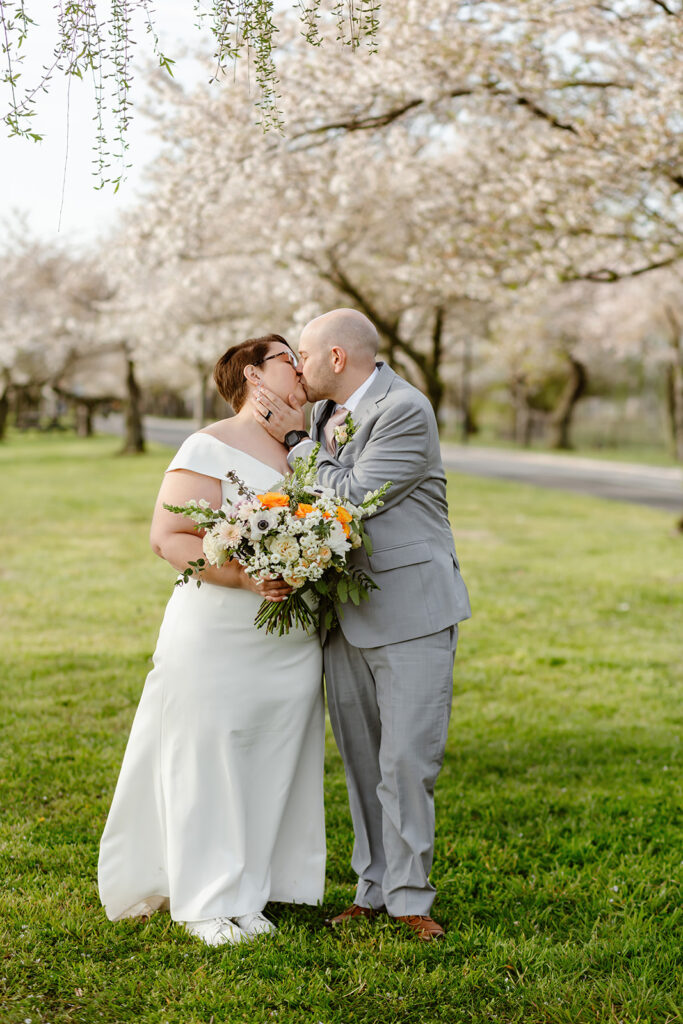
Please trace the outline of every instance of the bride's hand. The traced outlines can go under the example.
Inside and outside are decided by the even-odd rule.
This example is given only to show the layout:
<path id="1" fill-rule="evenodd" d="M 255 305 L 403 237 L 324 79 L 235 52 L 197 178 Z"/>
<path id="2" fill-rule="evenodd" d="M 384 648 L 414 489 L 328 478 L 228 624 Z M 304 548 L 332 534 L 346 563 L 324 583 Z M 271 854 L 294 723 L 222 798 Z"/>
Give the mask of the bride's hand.
<path id="1" fill-rule="evenodd" d="M 261 385 L 252 397 L 252 409 L 255 420 L 269 432 L 273 438 L 282 443 L 286 433 L 293 430 L 303 430 L 305 426 L 304 402 L 299 400 L 294 393 L 289 396 L 288 402 L 284 401 L 273 392 Z"/>
<path id="2" fill-rule="evenodd" d="M 244 588 L 253 591 L 266 600 L 274 602 L 283 602 L 292 592 L 292 587 L 279 577 L 258 582 L 244 572 Z"/>

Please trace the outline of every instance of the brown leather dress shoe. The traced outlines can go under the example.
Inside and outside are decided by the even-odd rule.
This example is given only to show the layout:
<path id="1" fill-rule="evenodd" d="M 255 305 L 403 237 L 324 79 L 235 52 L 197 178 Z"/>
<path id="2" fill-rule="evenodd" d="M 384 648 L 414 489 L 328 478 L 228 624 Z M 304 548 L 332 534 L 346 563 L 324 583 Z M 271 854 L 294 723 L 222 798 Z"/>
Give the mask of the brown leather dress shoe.
<path id="1" fill-rule="evenodd" d="M 445 939 L 445 932 L 442 926 L 429 916 L 425 915 L 407 915 L 405 916 L 398 916 L 393 919 L 402 922 L 410 928 L 421 941 L 440 941 Z"/>
<path id="2" fill-rule="evenodd" d="M 327 919 L 326 923 L 331 926 L 336 926 L 351 921 L 363 918 L 373 920 L 376 916 L 378 911 L 374 909 L 361 906 L 354 903 L 350 907 L 334 917 Z"/>

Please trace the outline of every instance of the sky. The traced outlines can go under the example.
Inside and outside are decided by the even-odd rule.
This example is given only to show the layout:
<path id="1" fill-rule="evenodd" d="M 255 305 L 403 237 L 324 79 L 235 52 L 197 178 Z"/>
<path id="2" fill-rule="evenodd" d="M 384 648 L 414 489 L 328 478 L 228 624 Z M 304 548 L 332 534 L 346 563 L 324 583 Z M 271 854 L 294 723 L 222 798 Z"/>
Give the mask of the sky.
<path id="1" fill-rule="evenodd" d="M 42 238 L 60 240 L 63 244 L 79 246 L 94 241 L 112 225 L 123 208 L 132 203 L 141 184 L 145 165 L 154 159 L 159 146 L 142 114 L 135 112 L 130 133 L 129 161 L 133 164 L 118 192 L 114 194 L 111 185 L 96 191 L 97 180 L 92 173 L 95 107 L 88 84 L 72 78 L 68 104 L 66 79 L 56 75 L 47 94 L 39 97 L 31 129 L 44 135 L 44 141 L 37 143 L 18 138 L 8 138 L 4 124 L 0 124 L 0 227 L 17 210 L 27 217 L 30 232 Z M 162 50 L 178 60 L 174 74 L 182 82 L 190 82 L 197 69 L 189 57 L 181 58 L 184 44 L 211 46 L 209 38 L 201 34 L 194 24 L 193 4 L 188 0 L 163 0 L 158 5 L 157 24 Z M 48 59 L 56 38 L 56 30 L 52 6 L 44 2 L 45 14 L 35 15 L 40 8 L 34 3 L 30 12 L 43 20 L 28 38 L 24 78 L 29 81 L 35 80 L 41 64 Z M 151 42 L 141 28 L 135 36 L 139 44 L 133 95 L 136 106 L 142 106 L 145 93 L 142 69 L 151 52 Z M 0 84 L 0 102 L 5 113 L 6 87 Z"/>

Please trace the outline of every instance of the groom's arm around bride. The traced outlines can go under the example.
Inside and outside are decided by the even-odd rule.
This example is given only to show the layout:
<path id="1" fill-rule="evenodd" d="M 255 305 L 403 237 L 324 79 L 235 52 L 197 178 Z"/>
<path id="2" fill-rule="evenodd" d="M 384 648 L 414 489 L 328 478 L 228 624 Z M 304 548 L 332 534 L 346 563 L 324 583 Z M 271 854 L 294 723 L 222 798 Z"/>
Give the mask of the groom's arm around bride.
<path id="1" fill-rule="evenodd" d="M 353 553 L 353 560 L 374 578 L 379 587 L 362 606 L 345 605 L 341 624 L 325 638 L 324 658 L 330 719 L 345 767 L 355 837 L 352 864 L 359 878 L 354 904 L 332 922 L 370 916 L 383 908 L 393 917 L 403 919 L 421 939 L 440 938 L 444 931 L 429 917 L 436 890 L 429 880 L 434 848 L 434 786 L 443 758 L 451 707 L 453 663 L 457 641 L 457 623 L 470 615 L 468 595 L 460 573 L 450 526 L 436 420 L 427 398 L 384 364 L 375 362 L 379 338 L 372 323 L 354 310 L 335 310 L 309 323 L 301 335 L 299 372 L 309 400 L 314 401 L 310 440 L 303 431 L 303 413 L 295 401 L 291 407 L 264 390 L 253 410 L 273 435 L 291 447 L 290 458 L 308 454 L 316 441 L 322 443 L 317 461 L 319 483 L 357 503 L 388 480 L 392 482 L 381 509 L 365 522 L 374 549 L 369 557 L 362 548 Z"/>

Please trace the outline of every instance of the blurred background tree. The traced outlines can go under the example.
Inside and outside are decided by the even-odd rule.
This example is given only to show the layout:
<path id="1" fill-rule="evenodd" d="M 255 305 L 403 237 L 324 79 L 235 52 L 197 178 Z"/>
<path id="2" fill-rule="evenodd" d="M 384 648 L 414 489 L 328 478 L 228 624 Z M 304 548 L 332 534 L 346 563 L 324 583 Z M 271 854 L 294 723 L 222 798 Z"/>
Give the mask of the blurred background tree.
<path id="1" fill-rule="evenodd" d="M 333 305 L 351 305 L 366 312 L 380 328 L 383 357 L 429 396 L 445 436 L 546 444 L 564 449 L 584 442 L 668 444 L 677 458 L 683 457 L 683 269 L 683 135 L 680 128 L 680 97 L 683 93 L 683 6 L 680 1 L 620 0 L 567 4 L 558 0 L 424 0 L 383 6 L 376 54 L 359 62 L 351 47 L 335 46 L 335 19 L 317 18 L 316 47 L 286 10 L 278 20 L 277 101 L 285 132 L 254 132 L 253 101 L 240 85 L 247 64 L 236 65 L 236 88 L 184 87 L 170 77 L 154 78 L 149 114 L 161 143 L 138 206 L 83 260 L 71 261 L 69 296 L 84 288 L 92 298 L 78 306 L 80 317 L 103 356 L 119 343 L 141 391 L 138 407 L 193 414 L 197 422 L 224 412 L 209 397 L 208 374 L 214 359 L 231 343 L 272 330 L 292 337 L 308 318 Z M 8 248 L 2 268 L 36 311 L 52 306 L 55 284 L 41 273 L 54 257 L 31 246 L 36 273 L 26 276 L 26 253 Z M 0 327 L 0 358 L 5 382 L 17 379 L 20 346 L 12 324 Z M 57 345 L 55 327 L 30 334 L 47 347 Z M 92 265 L 103 275 L 101 298 L 92 297 Z M 107 392 L 125 393 L 120 375 Z"/>

